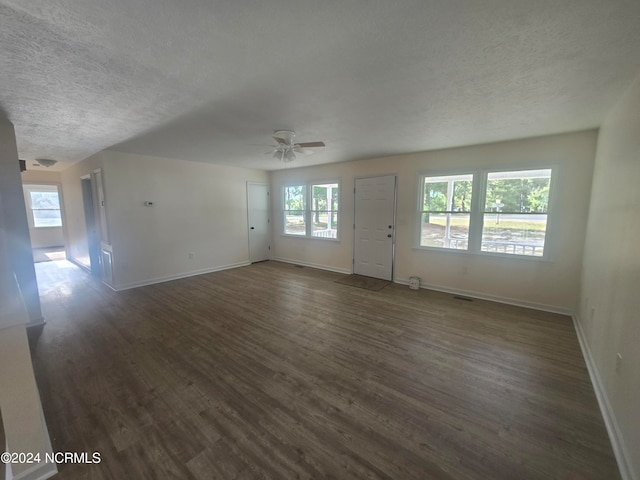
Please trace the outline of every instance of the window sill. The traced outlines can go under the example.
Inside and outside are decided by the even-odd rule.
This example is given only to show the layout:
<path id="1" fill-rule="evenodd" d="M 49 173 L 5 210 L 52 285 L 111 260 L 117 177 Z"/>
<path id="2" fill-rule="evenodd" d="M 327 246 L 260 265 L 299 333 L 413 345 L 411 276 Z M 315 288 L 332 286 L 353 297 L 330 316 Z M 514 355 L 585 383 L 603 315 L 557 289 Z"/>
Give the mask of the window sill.
<path id="1" fill-rule="evenodd" d="M 293 238 L 309 240 L 315 240 L 331 242 L 335 242 L 339 243 L 340 242 L 340 238 L 333 238 L 321 237 L 302 235 L 296 235 L 280 233 L 280 237 L 287 238 Z"/>
<path id="2" fill-rule="evenodd" d="M 411 247 L 414 251 L 433 252 L 437 252 L 446 254 L 463 255 L 469 255 L 487 258 L 521 260 L 529 262 L 553 263 L 553 259 L 548 255 L 538 256 L 515 254 L 510 254 L 490 252 L 480 251 L 481 252 L 457 249 L 449 249 L 438 247 L 416 246 Z"/>

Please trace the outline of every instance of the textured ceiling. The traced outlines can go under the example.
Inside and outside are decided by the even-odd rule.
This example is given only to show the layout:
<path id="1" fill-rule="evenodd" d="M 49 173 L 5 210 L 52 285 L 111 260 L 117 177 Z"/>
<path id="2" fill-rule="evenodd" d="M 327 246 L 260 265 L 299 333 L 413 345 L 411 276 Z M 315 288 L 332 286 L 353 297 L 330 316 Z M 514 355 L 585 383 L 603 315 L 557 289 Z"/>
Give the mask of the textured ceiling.
<path id="1" fill-rule="evenodd" d="M 265 154 L 274 129 L 296 129 L 298 142 L 323 140 L 328 146 L 321 152 L 287 165 L 308 165 L 579 130 L 600 126 L 607 110 L 636 75 L 640 64 L 640 0 L 401 0 L 344 0 L 340 1 L 288 0 L 255 1 L 241 0 L 0 0 L 0 108 L 15 126 L 20 158 L 57 158 L 60 169 L 105 148 L 150 155 L 268 169 L 285 167 Z"/>

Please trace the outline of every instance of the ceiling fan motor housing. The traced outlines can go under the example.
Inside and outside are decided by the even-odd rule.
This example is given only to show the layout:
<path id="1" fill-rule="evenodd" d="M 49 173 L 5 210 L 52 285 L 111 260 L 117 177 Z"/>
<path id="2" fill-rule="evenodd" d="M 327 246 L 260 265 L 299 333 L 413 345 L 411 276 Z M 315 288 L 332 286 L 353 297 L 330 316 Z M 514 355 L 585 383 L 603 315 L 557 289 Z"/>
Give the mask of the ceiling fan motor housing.
<path id="1" fill-rule="evenodd" d="M 294 131 L 286 130 L 278 130 L 274 131 L 274 138 L 280 138 L 284 140 L 288 144 L 293 144 L 293 140 L 295 136 L 296 135 Z"/>

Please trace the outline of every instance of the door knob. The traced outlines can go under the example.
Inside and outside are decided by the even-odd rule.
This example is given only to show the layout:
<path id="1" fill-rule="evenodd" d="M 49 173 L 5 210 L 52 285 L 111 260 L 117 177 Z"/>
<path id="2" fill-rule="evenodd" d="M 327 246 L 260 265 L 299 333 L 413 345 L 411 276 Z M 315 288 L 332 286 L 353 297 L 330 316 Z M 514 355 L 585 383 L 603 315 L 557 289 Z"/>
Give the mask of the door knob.
<path id="1" fill-rule="evenodd" d="M 254 227 L 250 227 L 251 230 L 254 230 L 256 228 Z"/>
<path id="2" fill-rule="evenodd" d="M 387 236 L 388 238 L 392 238 L 392 234 L 388 234 Z"/>

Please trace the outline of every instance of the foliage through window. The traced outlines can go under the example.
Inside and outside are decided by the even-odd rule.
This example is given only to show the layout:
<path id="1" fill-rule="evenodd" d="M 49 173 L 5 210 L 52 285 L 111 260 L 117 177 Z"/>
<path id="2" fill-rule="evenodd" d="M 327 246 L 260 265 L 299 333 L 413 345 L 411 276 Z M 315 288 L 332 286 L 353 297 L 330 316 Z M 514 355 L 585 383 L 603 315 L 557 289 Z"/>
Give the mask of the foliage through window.
<path id="1" fill-rule="evenodd" d="M 465 174 L 440 176 L 421 176 L 421 192 L 419 210 L 419 246 L 533 256 L 543 256 L 547 227 L 548 207 L 552 170 L 548 169 L 513 171 L 483 171 Z"/>
<path id="2" fill-rule="evenodd" d="M 284 188 L 284 233 L 292 235 L 306 235 L 306 185 L 297 185 L 295 186 L 288 186 Z"/>
<path id="3" fill-rule="evenodd" d="M 508 172 L 488 172 L 485 199 L 481 248 L 482 251 L 539 256 L 543 255 L 547 223 L 549 191 L 551 176 L 551 169 Z"/>
<path id="4" fill-rule="evenodd" d="M 24 187 L 28 194 L 27 200 L 31 213 L 31 218 L 34 228 L 51 227 L 62 227 L 62 218 L 58 191 L 56 186 L 41 185 L 43 186 L 29 185 Z"/>
<path id="5" fill-rule="evenodd" d="M 295 185 L 284 186 L 283 210 L 284 220 L 284 234 L 321 238 L 337 239 L 338 235 L 339 193 L 339 185 L 335 183 L 314 183 Z"/>
<path id="6" fill-rule="evenodd" d="M 425 177 L 423 185 L 420 245 L 425 246 L 458 249 L 467 249 L 468 244 L 470 212 L 472 196 L 473 174 L 435 177 Z"/>

